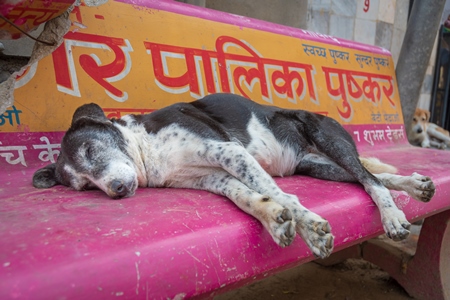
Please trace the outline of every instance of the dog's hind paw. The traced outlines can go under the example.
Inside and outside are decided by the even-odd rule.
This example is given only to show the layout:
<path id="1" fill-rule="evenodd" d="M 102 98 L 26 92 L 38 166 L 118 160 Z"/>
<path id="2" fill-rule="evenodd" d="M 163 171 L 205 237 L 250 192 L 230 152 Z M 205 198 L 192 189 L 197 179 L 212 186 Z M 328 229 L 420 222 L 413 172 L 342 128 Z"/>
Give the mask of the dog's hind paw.
<path id="1" fill-rule="evenodd" d="M 413 173 L 409 178 L 408 187 L 405 189 L 410 196 L 419 201 L 424 202 L 429 202 L 435 193 L 435 186 L 433 182 L 430 177 L 424 176 L 417 173 Z"/>
<path id="2" fill-rule="evenodd" d="M 395 241 L 400 241 L 406 239 L 409 235 L 410 231 L 409 231 L 411 224 L 407 220 L 403 212 L 397 211 L 394 215 L 386 214 L 382 219 L 383 226 L 387 236 L 391 239 Z"/>
<path id="3" fill-rule="evenodd" d="M 303 219 L 297 224 L 297 230 L 303 239 L 311 250 L 315 256 L 322 258 L 328 257 L 331 253 L 333 249 L 334 245 L 334 237 L 331 233 L 331 228 L 329 224 L 326 220 L 315 214 L 309 211 Z"/>

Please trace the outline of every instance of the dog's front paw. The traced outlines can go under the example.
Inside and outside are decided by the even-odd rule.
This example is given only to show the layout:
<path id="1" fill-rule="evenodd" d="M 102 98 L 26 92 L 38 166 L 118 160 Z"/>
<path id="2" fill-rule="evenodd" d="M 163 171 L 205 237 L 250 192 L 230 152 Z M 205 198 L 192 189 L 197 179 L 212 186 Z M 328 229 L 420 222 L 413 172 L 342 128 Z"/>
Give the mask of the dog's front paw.
<path id="1" fill-rule="evenodd" d="M 296 233 L 295 228 L 295 224 L 292 220 L 292 215 L 290 210 L 285 208 L 277 214 L 276 222 L 279 224 L 273 226 L 273 230 L 275 234 L 273 236 L 275 241 L 282 247 L 289 246 L 293 242 Z"/>
<path id="2" fill-rule="evenodd" d="M 431 148 L 431 145 L 429 141 L 427 140 L 426 140 L 422 142 L 421 145 L 422 148 Z"/>
<path id="3" fill-rule="evenodd" d="M 334 245 L 334 237 L 331 233 L 331 228 L 328 221 L 313 213 L 308 211 L 304 217 L 298 222 L 297 226 L 297 230 L 302 238 L 313 252 L 315 256 L 322 258 L 328 257 L 331 253 L 333 249 Z"/>
<path id="4" fill-rule="evenodd" d="M 382 214 L 382 220 L 383 226 L 387 236 L 391 239 L 395 241 L 400 241 L 406 239 L 409 235 L 410 231 L 409 231 L 411 224 L 407 220 L 403 212 L 399 210 L 394 211 L 390 211 Z"/>
<path id="5" fill-rule="evenodd" d="M 296 234 L 295 229 L 295 223 L 293 220 L 292 214 L 289 209 L 284 208 L 280 205 L 270 200 L 269 201 L 267 209 L 271 212 L 270 217 L 267 221 L 263 221 L 263 225 L 267 228 L 273 239 L 279 246 L 284 247 L 288 246 L 292 243 L 294 239 Z"/>
<path id="6" fill-rule="evenodd" d="M 407 191 L 410 196 L 419 201 L 424 202 L 429 202 L 435 193 L 435 186 L 433 182 L 430 177 L 424 176 L 417 173 L 413 173 L 410 177 L 410 181 L 408 185 Z"/>

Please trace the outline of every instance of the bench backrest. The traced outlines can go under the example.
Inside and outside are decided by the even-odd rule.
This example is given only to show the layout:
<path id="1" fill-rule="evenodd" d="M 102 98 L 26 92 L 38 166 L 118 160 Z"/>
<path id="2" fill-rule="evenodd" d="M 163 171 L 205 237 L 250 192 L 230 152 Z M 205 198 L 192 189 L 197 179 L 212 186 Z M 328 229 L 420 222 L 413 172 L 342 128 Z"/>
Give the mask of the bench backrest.
<path id="1" fill-rule="evenodd" d="M 360 44 L 306 31 L 169 1 L 145 0 L 133 1 L 122 0 L 109 2 L 98 7 L 78 6 L 69 14 L 74 25 L 65 36 L 63 44 L 54 52 L 29 68 L 17 78 L 14 104 L 0 118 L 0 166 L 13 169 L 45 164 L 56 159 L 60 140 L 64 131 L 69 127 L 73 111 L 82 103 L 97 102 L 109 117 L 118 117 L 131 113 L 146 113 L 180 101 L 187 102 L 215 92 L 229 92 L 244 95 L 260 103 L 295 109 L 303 109 L 330 116 L 342 123 L 354 138 L 360 148 L 384 147 L 407 143 L 392 58 L 386 49 Z"/>

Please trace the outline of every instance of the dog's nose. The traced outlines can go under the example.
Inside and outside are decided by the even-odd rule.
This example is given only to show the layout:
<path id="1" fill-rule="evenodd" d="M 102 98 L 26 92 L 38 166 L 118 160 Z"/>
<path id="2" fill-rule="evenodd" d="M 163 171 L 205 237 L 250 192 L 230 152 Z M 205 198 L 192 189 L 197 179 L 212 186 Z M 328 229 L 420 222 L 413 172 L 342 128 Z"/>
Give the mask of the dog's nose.
<path id="1" fill-rule="evenodd" d="M 417 131 L 417 133 L 422 133 L 423 129 L 422 131 L 422 128 L 418 128 Z"/>
<path id="2" fill-rule="evenodd" d="M 114 180 L 111 185 L 111 190 L 115 195 L 118 199 L 119 198 L 126 196 L 128 192 L 128 189 L 124 183 L 120 180 Z"/>

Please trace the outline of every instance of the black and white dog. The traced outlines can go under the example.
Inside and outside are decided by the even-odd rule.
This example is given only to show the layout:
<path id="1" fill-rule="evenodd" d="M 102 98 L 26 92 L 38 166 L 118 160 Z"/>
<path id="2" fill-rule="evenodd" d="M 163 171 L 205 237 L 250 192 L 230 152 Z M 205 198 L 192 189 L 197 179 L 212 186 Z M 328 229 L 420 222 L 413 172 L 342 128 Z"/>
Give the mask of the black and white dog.
<path id="1" fill-rule="evenodd" d="M 112 198 L 132 197 L 138 187 L 168 187 L 201 189 L 228 197 L 241 209 L 259 220 L 270 233 L 277 244 L 284 247 L 292 243 L 297 231 L 316 256 L 327 257 L 333 249 L 333 239 L 328 221 L 302 206 L 296 196 L 284 193 L 276 184 L 271 176 L 288 176 L 294 174 L 302 174 L 333 181 L 360 182 L 379 208 L 385 231 L 391 239 L 400 240 L 408 237 L 410 225 L 402 211 L 397 208 L 388 189 L 406 191 L 411 197 L 424 202 L 429 201 L 436 191 L 430 178 L 414 173 L 410 176 L 402 176 L 385 173 L 373 175 L 369 170 L 375 173 L 396 169 L 375 160 L 359 158 L 355 145 L 350 135 L 333 119 L 305 111 L 284 109 L 257 104 L 240 96 L 229 94 L 214 94 L 193 102 L 175 104 L 147 115 L 127 115 L 120 119 L 107 119 L 99 106 L 95 104 L 82 105 L 74 114 L 71 126 L 64 136 L 58 161 L 35 172 L 33 179 L 34 187 L 47 188 L 59 184 L 69 186 L 77 190 L 99 188 Z"/>

